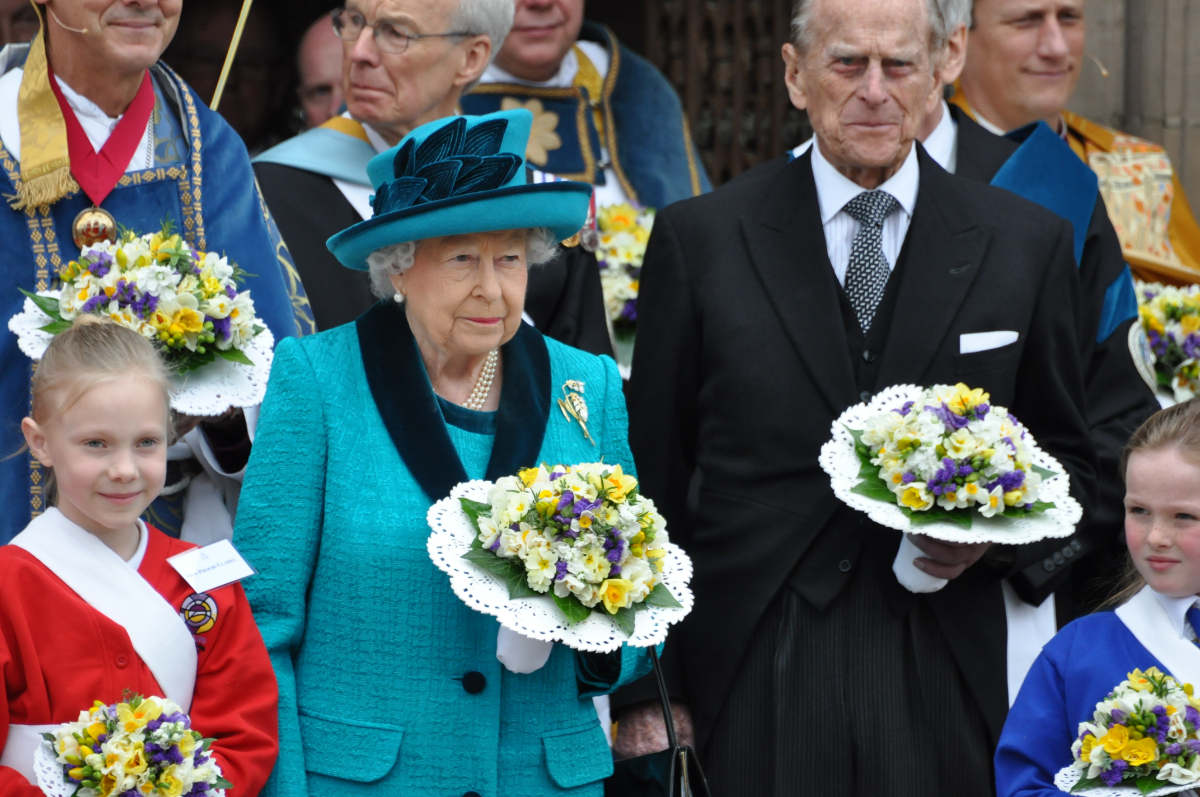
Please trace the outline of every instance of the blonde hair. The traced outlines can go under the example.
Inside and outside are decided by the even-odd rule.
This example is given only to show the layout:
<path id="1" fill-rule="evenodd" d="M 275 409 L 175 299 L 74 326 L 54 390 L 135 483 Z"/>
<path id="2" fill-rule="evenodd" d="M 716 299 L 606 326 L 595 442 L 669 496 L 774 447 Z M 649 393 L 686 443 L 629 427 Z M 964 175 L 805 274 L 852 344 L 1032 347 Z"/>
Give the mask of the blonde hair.
<path id="1" fill-rule="evenodd" d="M 1186 460 L 1200 466 L 1200 398 L 1194 398 L 1157 412 L 1142 424 L 1132 436 L 1120 456 L 1119 471 L 1123 481 L 1127 482 L 1127 475 L 1130 457 L 1133 453 L 1160 451 L 1171 447 Z M 1106 602 L 1106 606 L 1115 606 L 1126 602 L 1145 586 L 1145 580 L 1134 564 L 1133 558 L 1129 555 L 1126 568 L 1115 592 Z"/>
<path id="2" fill-rule="evenodd" d="M 32 382 L 31 416 L 39 424 L 43 424 L 70 408 L 91 388 L 99 383 L 128 376 L 135 373 L 146 376 L 161 389 L 165 406 L 170 409 L 170 372 L 153 345 L 139 333 L 98 316 L 79 315 L 71 328 L 53 338 L 38 364 Z M 52 400 L 52 394 L 65 391 L 65 396 L 59 401 Z"/>

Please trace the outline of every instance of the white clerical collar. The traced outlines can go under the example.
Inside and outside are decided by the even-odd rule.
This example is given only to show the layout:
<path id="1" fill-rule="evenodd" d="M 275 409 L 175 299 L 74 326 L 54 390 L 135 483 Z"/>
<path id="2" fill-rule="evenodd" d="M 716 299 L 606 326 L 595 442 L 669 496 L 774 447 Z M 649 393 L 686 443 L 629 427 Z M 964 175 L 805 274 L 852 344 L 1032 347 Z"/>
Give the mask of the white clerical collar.
<path id="1" fill-rule="evenodd" d="M 1179 598 L 1171 597 L 1152 591 L 1152 593 L 1167 614 L 1174 628 L 1180 637 L 1186 637 L 1185 628 L 1186 612 L 1194 606 L 1200 606 L 1200 597 L 1192 595 Z M 1192 629 L 1199 637 L 1200 629 Z"/>
<path id="2" fill-rule="evenodd" d="M 957 126 L 952 117 L 949 107 L 946 102 L 942 101 L 942 116 L 934 130 L 925 140 L 923 144 L 929 156 L 943 168 L 950 173 L 954 173 L 956 169 L 957 151 Z"/>
<path id="3" fill-rule="evenodd" d="M 578 58 L 574 47 L 565 55 L 555 76 L 549 80 L 540 82 L 521 79 L 502 69 L 493 62 L 485 72 L 480 81 L 484 84 L 495 83 L 512 83 L 539 88 L 572 88 L 579 68 Z M 598 43 L 583 40 L 575 42 L 599 73 L 602 78 L 606 77 L 609 69 L 609 56 L 604 46 Z"/>
<path id="4" fill-rule="evenodd" d="M 1003 136 L 1008 132 L 987 119 L 976 110 L 974 114 L 976 122 L 986 130 L 994 135 Z"/>
<path id="5" fill-rule="evenodd" d="M 852 200 L 866 190 L 843 175 L 824 158 L 818 141 L 814 136 L 812 150 L 812 166 L 822 218 L 822 225 L 826 224 Z M 896 199 L 905 213 L 911 218 L 915 205 L 919 184 L 919 169 L 916 142 L 914 141 L 909 153 L 899 170 L 877 189 L 886 192 Z"/>

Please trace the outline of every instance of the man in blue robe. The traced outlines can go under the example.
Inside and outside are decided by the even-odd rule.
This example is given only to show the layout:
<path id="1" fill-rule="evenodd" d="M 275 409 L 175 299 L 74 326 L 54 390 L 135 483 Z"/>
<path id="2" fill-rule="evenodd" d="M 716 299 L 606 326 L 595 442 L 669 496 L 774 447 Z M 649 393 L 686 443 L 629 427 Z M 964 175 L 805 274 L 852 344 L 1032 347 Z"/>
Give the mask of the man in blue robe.
<path id="1" fill-rule="evenodd" d="M 57 288 L 59 272 L 80 254 L 76 221 L 83 211 L 98 207 L 120 225 L 139 234 L 156 231 L 168 220 L 192 247 L 225 255 L 248 273 L 243 289 L 250 290 L 258 313 L 278 340 L 314 330 L 307 299 L 283 243 L 257 191 L 244 145 L 228 124 L 198 101 L 192 90 L 158 59 L 176 30 L 182 2 L 37 0 L 44 19 L 42 31 L 31 45 L 11 45 L 0 51 L 0 196 L 0 251 L 5 252 L 0 282 L 0 317 L 7 320 L 20 311 L 24 299 L 18 288 L 33 292 Z M 168 488 L 150 510 L 148 519 L 167 533 L 179 535 L 184 525 L 185 486 L 206 470 L 228 479 L 231 488 L 204 504 L 204 512 L 230 511 L 236 503 L 236 484 L 249 452 L 251 431 L 239 411 L 225 418 L 201 420 L 196 447 L 209 450 L 202 465 L 183 448 L 168 470 Z M 0 460 L 0 495 L 8 509 L 0 523 L 0 542 L 6 542 L 46 508 L 46 471 L 27 453 Z M 18 348 L 16 335 L 8 333 L 0 344 L 0 453 L 16 455 L 21 446 L 20 420 L 29 413 L 31 362 Z M 201 419 L 181 419 L 181 431 Z"/>
<path id="2" fill-rule="evenodd" d="M 465 113 L 482 114 L 522 106 L 536 116 L 526 158 L 537 169 L 597 185 L 597 204 L 602 207 L 631 200 L 648 207 L 657 208 L 712 190 L 695 146 L 678 94 L 654 66 L 621 44 L 609 28 L 584 21 L 584 0 L 518 0 L 513 29 L 478 86 L 461 101 Z"/>

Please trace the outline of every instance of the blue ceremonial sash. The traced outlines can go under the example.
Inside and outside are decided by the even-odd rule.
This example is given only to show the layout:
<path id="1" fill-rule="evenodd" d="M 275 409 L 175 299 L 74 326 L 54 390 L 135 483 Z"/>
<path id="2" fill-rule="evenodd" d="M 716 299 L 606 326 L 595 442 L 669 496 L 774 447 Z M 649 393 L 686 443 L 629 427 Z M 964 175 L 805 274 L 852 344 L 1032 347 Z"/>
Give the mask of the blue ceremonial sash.
<path id="1" fill-rule="evenodd" d="M 1073 227 L 1074 253 L 1077 265 L 1081 264 L 1088 230 L 1099 192 L 1096 175 L 1045 122 L 1038 122 L 1009 133 L 1007 137 L 1021 145 L 992 179 L 991 184 L 1010 191 L 1051 211 L 1070 222 Z M 1130 270 L 1126 268 L 1107 289 L 1096 339 L 1098 343 L 1103 342 L 1124 322 L 1137 316 L 1137 303 Z"/>
<path id="2" fill-rule="evenodd" d="M 991 184 L 1010 191 L 1051 211 L 1072 223 L 1074 231 L 1074 252 L 1077 264 L 1081 263 L 1087 232 L 1099 192 L 1097 176 L 1078 158 L 1066 143 L 1042 121 L 1009 133 L 1006 137 L 1021 145 L 992 179 Z"/>
<path id="3" fill-rule="evenodd" d="M 356 137 L 324 127 L 318 127 L 285 141 L 254 158 L 253 163 L 272 163 L 291 167 L 359 185 L 370 186 L 370 181 L 367 175 L 367 164 L 377 153 L 370 144 Z"/>

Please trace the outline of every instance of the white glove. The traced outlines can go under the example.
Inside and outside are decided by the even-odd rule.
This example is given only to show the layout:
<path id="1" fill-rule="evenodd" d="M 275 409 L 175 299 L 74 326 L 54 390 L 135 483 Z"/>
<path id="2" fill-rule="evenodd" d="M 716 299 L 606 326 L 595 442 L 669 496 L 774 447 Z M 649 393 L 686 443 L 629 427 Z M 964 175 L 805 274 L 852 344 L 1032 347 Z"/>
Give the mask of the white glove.
<path id="1" fill-rule="evenodd" d="M 545 665 L 551 653 L 554 643 L 532 639 L 510 630 L 504 626 L 500 626 L 497 639 L 497 659 L 511 672 L 525 674 L 535 672 Z"/>
<path id="2" fill-rule="evenodd" d="M 948 584 L 948 580 L 929 575 L 915 566 L 914 559 L 925 555 L 911 540 L 911 535 L 905 534 L 895 558 L 892 569 L 900 585 L 914 593 L 930 593 L 938 591 Z"/>

